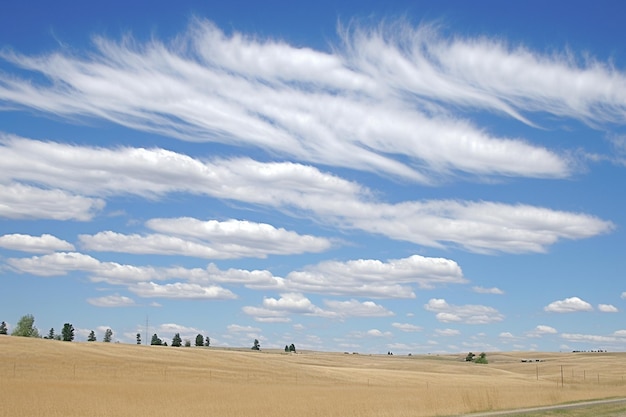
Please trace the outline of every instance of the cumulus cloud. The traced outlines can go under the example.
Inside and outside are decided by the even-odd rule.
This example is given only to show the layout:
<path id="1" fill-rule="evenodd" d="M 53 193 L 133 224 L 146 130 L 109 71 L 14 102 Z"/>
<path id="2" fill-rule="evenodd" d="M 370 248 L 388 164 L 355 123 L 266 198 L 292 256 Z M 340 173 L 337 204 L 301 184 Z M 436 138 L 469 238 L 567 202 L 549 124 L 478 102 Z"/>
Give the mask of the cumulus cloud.
<path id="1" fill-rule="evenodd" d="M 491 294 L 500 295 L 504 294 L 504 291 L 496 287 L 487 288 L 478 286 L 471 287 L 474 292 L 484 294 Z"/>
<path id="2" fill-rule="evenodd" d="M 403 332 L 419 332 L 423 330 L 422 327 L 413 324 L 407 323 L 401 323 L 395 322 L 391 324 L 392 326 L 393 327 Z"/>
<path id="3" fill-rule="evenodd" d="M 48 253 L 58 251 L 72 251 L 75 249 L 72 244 L 49 234 L 43 234 L 40 236 L 34 236 L 22 234 L 8 234 L 6 235 L 0 236 L 0 247 L 7 249 L 35 253 Z"/>
<path id="4" fill-rule="evenodd" d="M 431 299 L 423 306 L 426 310 L 436 313 L 437 320 L 444 323 L 484 324 L 502 321 L 505 317 L 494 308 L 481 305 L 464 305 L 460 306 L 448 304 L 444 299 Z"/>
<path id="5" fill-rule="evenodd" d="M 235 220 L 230 220 L 222 222 L 213 220 L 206 221 L 190 218 L 175 218 L 173 219 L 151 219 L 146 224 L 149 228 L 161 232 L 157 234 L 140 235 L 136 234 L 128 235 L 110 231 L 100 232 L 94 235 L 80 235 L 79 239 L 83 248 L 90 250 L 145 254 L 177 255 L 213 259 L 227 259 L 247 257 L 263 258 L 271 254 L 287 255 L 308 252 L 321 252 L 331 247 L 330 240 L 309 235 L 303 235 L 267 224 Z"/>
<path id="6" fill-rule="evenodd" d="M 445 336 L 447 337 L 452 336 L 456 336 L 460 334 L 460 331 L 456 329 L 452 329 L 446 328 L 448 329 L 435 329 L 435 333 L 440 336 Z"/>
<path id="7" fill-rule="evenodd" d="M 0 217 L 11 219 L 33 219 L 70 220 L 87 221 L 92 219 L 105 205 L 104 199 L 83 197 L 58 189 L 45 189 L 23 184 L 15 183 L 4 184 L 0 183 L 0 200 L 4 203 L 0 204 Z M 0 166 L 4 164 L 0 160 Z"/>
<path id="8" fill-rule="evenodd" d="M 583 300 L 578 297 L 573 297 L 562 300 L 558 300 L 551 303 L 543 309 L 548 312 L 562 313 L 566 313 L 584 311 L 592 311 L 593 307 L 587 302 Z"/>
<path id="9" fill-rule="evenodd" d="M 329 53 L 235 32 L 229 36 L 207 20 L 194 19 L 186 32 L 169 44 L 155 39 L 144 43 L 127 38 L 119 42 L 95 36 L 91 52 L 82 56 L 61 51 L 33 57 L 4 50 L 0 55 L 9 69 L 18 68 L 39 73 L 45 82 L 36 82 L 11 73 L 0 75 L 0 98 L 7 103 L 67 117 L 92 116 L 137 129 L 191 141 L 210 141 L 257 147 L 304 161 L 384 173 L 422 182 L 430 182 L 435 176 L 459 171 L 471 174 L 540 177 L 565 177 L 572 171 L 568 159 L 521 139 L 492 136 L 463 119 L 449 116 L 445 104 L 456 107 L 481 108 L 527 121 L 522 112 L 539 110 L 583 120 L 618 120 L 623 113 L 623 74 L 598 62 L 584 68 L 558 56 L 543 56 L 523 48 L 510 48 L 497 41 L 485 39 L 443 39 L 430 26 L 414 27 L 406 25 L 394 34 L 383 25 L 373 28 L 352 24 L 349 30 L 340 30 L 342 44 Z"/>
<path id="10" fill-rule="evenodd" d="M 178 283 L 159 284 L 152 282 L 141 282 L 128 286 L 129 291 L 130 291 L 141 297 L 148 298 L 192 299 L 234 299 L 238 297 L 230 290 L 217 286 L 201 286 L 196 284 L 177 282 Z"/>
<path id="11" fill-rule="evenodd" d="M 173 192 L 183 192 L 275 208 L 290 213 L 313 217 L 316 221 L 346 230 L 360 230 L 431 247 L 459 246 L 471 251 L 484 253 L 499 252 L 521 253 L 528 252 L 545 252 L 549 246 L 563 239 L 581 239 L 612 231 L 614 224 L 586 214 L 560 211 L 522 204 L 514 205 L 485 201 L 431 200 L 390 203 L 375 200 L 370 189 L 311 167 L 289 162 L 264 163 L 243 158 L 202 161 L 177 153 L 160 149 L 127 148 L 107 149 L 29 140 L 6 135 L 0 145 L 7 158 L 0 159 L 0 181 L 26 181 L 57 189 L 61 196 L 49 195 L 50 205 L 69 193 L 104 196 L 131 194 L 154 199 Z M 203 224 L 196 220 L 181 219 L 174 221 L 187 226 L 185 235 L 177 238 L 188 242 L 190 235 L 189 227 L 192 223 L 209 229 L 215 238 L 230 229 L 232 243 L 240 245 L 247 235 L 247 244 L 254 246 L 251 242 L 252 233 L 286 237 L 288 242 L 297 239 L 301 250 L 320 251 L 328 247 L 329 242 L 324 239 L 299 235 L 258 224 Z M 120 241 L 135 249 L 139 240 L 152 248 L 157 237 L 128 236 L 107 232 L 87 239 L 97 245 L 98 241 Z M 182 241 L 162 238 L 162 244 L 169 248 L 183 245 Z M 147 225 L 162 230 L 174 228 L 156 219 Z M 89 207 L 72 205 L 91 212 L 102 201 L 89 198 Z M 54 211 L 46 211 L 42 218 L 49 218 Z M 207 249 L 193 246 L 200 254 Z M 278 245 L 279 252 L 287 247 Z"/>
<path id="12" fill-rule="evenodd" d="M 534 329 L 526 333 L 527 336 L 533 338 L 538 338 L 544 336 L 542 335 L 554 334 L 558 333 L 556 329 L 550 326 L 546 325 L 537 325 Z"/>
<path id="13" fill-rule="evenodd" d="M 411 298 L 416 297 L 411 287 L 416 286 L 422 289 L 447 284 L 461 284 L 467 282 L 458 264 L 452 260 L 441 258 L 430 258 L 416 255 L 407 258 L 393 259 L 386 262 L 372 259 L 362 259 L 343 262 L 329 261 L 310 266 L 302 270 L 289 273 L 286 278 L 289 286 L 305 292 L 310 292 L 339 295 L 357 295 L 375 297 Z"/>
<path id="14" fill-rule="evenodd" d="M 616 307 L 610 304 L 598 304 L 598 306 L 597 306 L 599 311 L 607 313 L 615 313 L 619 312 L 619 309 Z"/>
<path id="15" fill-rule="evenodd" d="M 117 294 L 116 295 L 112 295 L 95 298 L 91 298 L 87 299 L 88 303 L 98 307 L 123 307 L 136 305 L 135 304 L 134 300 L 128 297 Z"/>
<path id="16" fill-rule="evenodd" d="M 315 305 L 306 297 L 299 293 L 287 293 L 282 295 L 279 299 L 269 297 L 264 299 L 261 307 L 249 306 L 243 307 L 242 311 L 246 314 L 253 317 L 255 321 L 264 322 L 287 322 L 291 321 L 291 315 L 301 315 L 335 319 L 345 319 L 351 317 L 386 317 L 395 315 L 384 307 L 371 301 L 367 301 L 361 302 L 357 300 L 353 299 L 345 301 L 331 300 L 324 300 L 324 308 Z"/>

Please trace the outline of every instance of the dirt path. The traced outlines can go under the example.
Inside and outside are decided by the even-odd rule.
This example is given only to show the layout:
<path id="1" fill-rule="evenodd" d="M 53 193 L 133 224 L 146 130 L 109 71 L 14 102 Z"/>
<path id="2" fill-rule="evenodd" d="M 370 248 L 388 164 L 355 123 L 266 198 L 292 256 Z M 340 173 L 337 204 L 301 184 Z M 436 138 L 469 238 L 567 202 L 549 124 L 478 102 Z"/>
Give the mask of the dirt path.
<path id="1" fill-rule="evenodd" d="M 464 414 L 465 417 L 488 417 L 507 416 L 511 416 L 528 413 L 543 412 L 547 411 L 575 409 L 598 406 L 607 405 L 622 404 L 626 405 L 626 398 L 616 398 L 618 399 L 599 400 L 582 402 L 570 404 L 549 406 L 529 408 L 505 411 L 489 412 L 468 414 Z"/>

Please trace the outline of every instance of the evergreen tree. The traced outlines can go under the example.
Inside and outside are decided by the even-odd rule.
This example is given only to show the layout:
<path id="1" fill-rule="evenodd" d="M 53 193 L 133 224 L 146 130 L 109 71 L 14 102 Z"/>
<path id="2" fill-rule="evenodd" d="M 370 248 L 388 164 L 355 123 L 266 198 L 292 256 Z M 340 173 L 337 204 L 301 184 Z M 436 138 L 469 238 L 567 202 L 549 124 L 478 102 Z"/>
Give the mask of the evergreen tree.
<path id="1" fill-rule="evenodd" d="M 90 342 L 95 342 L 96 340 L 95 332 L 92 329 L 90 333 L 88 336 L 87 341 Z"/>
<path id="2" fill-rule="evenodd" d="M 74 333 L 75 331 L 72 324 L 68 323 L 65 323 L 62 330 L 62 340 L 70 342 L 74 340 Z"/>
<path id="3" fill-rule="evenodd" d="M 113 333 L 111 329 L 110 328 L 106 330 L 105 333 L 103 340 L 103 342 L 108 343 L 110 343 L 112 339 Z"/>
<path id="4" fill-rule="evenodd" d="M 44 338 L 52 340 L 55 338 L 55 333 L 54 328 L 50 328 L 48 335 L 45 337 Z"/>
<path id="5" fill-rule="evenodd" d="M 296 349 L 294 344 L 292 343 L 289 347 L 289 351 L 292 352 L 296 353 Z"/>
<path id="6" fill-rule="evenodd" d="M 196 337 L 195 342 L 195 346 L 203 346 L 204 344 L 204 339 L 203 335 L 199 334 Z"/>
<path id="7" fill-rule="evenodd" d="M 285 345 L 284 351 L 288 353 L 289 352 L 290 352 L 289 346 L 287 345 Z"/>
<path id="8" fill-rule="evenodd" d="M 176 347 L 180 347 L 182 343 L 182 340 L 179 333 L 176 333 L 173 338 L 171 346 Z"/>
<path id="9" fill-rule="evenodd" d="M 163 344 L 162 340 L 158 337 L 156 333 L 154 334 L 153 335 L 151 341 L 151 345 L 161 345 Z"/>
<path id="10" fill-rule="evenodd" d="M 138 333 L 136 335 L 136 343 L 137 345 L 141 345 L 141 335 L 142 334 Z"/>
<path id="11" fill-rule="evenodd" d="M 258 339 L 254 339 L 253 347 L 250 349 L 255 350 L 260 350 L 260 345 Z"/>
<path id="12" fill-rule="evenodd" d="M 208 347 L 210 346 L 210 337 L 208 336 L 206 336 L 205 342 L 205 346 Z"/>
<path id="13" fill-rule="evenodd" d="M 6 322 L 2 321 L 0 324 L 0 335 L 7 335 L 8 333 L 7 325 Z"/>
<path id="14" fill-rule="evenodd" d="M 15 336 L 28 337 L 40 337 L 38 330 L 34 325 L 35 319 L 32 314 L 28 314 L 21 317 L 11 335 Z"/>

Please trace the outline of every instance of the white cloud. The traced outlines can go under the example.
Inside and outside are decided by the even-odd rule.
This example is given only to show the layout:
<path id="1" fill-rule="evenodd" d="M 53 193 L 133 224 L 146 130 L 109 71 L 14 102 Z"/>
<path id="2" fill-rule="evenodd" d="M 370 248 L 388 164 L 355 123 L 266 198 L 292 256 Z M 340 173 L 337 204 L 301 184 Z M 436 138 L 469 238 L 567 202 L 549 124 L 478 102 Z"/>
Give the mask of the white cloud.
<path id="1" fill-rule="evenodd" d="M 331 244 L 327 239 L 306 235 L 302 235 L 266 224 L 232 220 L 223 222 L 215 221 L 202 221 L 190 218 L 180 218 L 176 219 L 152 219 L 147 222 L 147 227 L 164 233 L 144 235 L 126 235 L 110 231 L 102 232 L 92 235 L 79 235 L 82 247 L 88 250 L 148 254 L 178 255 L 212 259 L 226 259 L 248 257 L 263 258 L 271 254 L 287 255 L 308 252 L 320 252 L 330 248 Z"/>
<path id="2" fill-rule="evenodd" d="M 546 325 L 538 325 L 533 329 L 525 334 L 529 337 L 536 338 L 541 337 L 544 335 L 550 334 L 554 334 L 558 333 L 556 329 L 550 326 Z"/>
<path id="3" fill-rule="evenodd" d="M 472 286 L 472 290 L 477 293 L 487 294 L 491 294 L 500 295 L 504 294 L 504 291 L 496 287 L 488 288 L 486 288 L 478 286 L 474 286 L 473 288 Z"/>
<path id="4" fill-rule="evenodd" d="M 610 304 L 598 304 L 598 306 L 597 306 L 599 311 L 607 313 L 615 313 L 619 312 L 619 309 L 616 307 Z"/>
<path id="5" fill-rule="evenodd" d="M 247 333 L 260 332 L 261 330 L 262 329 L 250 326 L 243 326 L 235 324 L 232 324 L 227 326 L 227 330 L 232 333 L 240 333 L 242 332 Z"/>
<path id="6" fill-rule="evenodd" d="M 40 253 L 48 253 L 58 251 L 72 251 L 75 249 L 72 244 L 49 234 L 43 234 L 40 236 L 34 236 L 22 234 L 8 234 L 6 235 L 0 236 L 0 247 L 12 250 L 16 250 L 25 252 Z"/>
<path id="7" fill-rule="evenodd" d="M 433 200 L 400 202 L 391 204 L 375 200 L 371 191 L 360 185 L 320 171 L 314 167 L 291 163 L 263 163 L 244 158 L 238 159 L 203 161 L 162 149 L 119 148 L 114 150 L 36 141 L 8 135 L 0 143 L 7 158 L 0 159 L 0 181 L 26 181 L 60 189 L 62 201 L 68 192 L 104 196 L 133 194 L 148 198 L 157 198 L 171 192 L 182 192 L 272 207 L 313 217 L 318 221 L 338 228 L 361 230 L 427 246 L 442 247 L 450 244 L 477 252 L 543 252 L 551 245 L 562 239 L 581 239 L 612 231 L 614 224 L 586 214 L 566 212 L 526 205 L 513 205 L 482 201 Z M 288 232 L 259 225 L 253 225 L 235 233 L 240 237 L 266 232 L 298 240 L 302 250 L 319 251 L 328 246 L 328 242 L 319 238 L 295 235 Z M 88 207 L 80 210 L 92 210 L 96 200 L 90 199 Z M 42 214 L 42 218 L 50 218 L 53 208 Z M 70 207 L 82 207 L 79 201 Z M 167 227 L 155 221 L 156 227 Z"/>
<path id="8" fill-rule="evenodd" d="M 390 332 L 383 332 L 377 329 L 369 329 L 371 330 L 363 331 L 355 331 L 350 333 L 348 337 L 357 338 L 390 338 L 394 335 Z"/>
<path id="9" fill-rule="evenodd" d="M 416 294 L 412 290 L 412 285 L 422 288 L 432 288 L 438 285 L 455 283 L 460 284 L 468 282 L 463 276 L 462 271 L 456 262 L 442 258 L 429 258 L 416 255 L 407 258 L 390 260 L 386 262 L 372 259 L 365 259 L 353 260 L 345 262 L 329 261 L 308 267 L 303 270 L 289 273 L 286 278 L 288 286 L 304 292 L 309 292 L 340 295 L 354 295 L 390 298 L 414 298 Z"/>
<path id="10" fill-rule="evenodd" d="M 353 317 L 385 317 L 394 316 L 393 312 L 388 310 L 384 307 L 372 301 L 367 301 L 361 302 L 354 299 L 345 301 L 329 300 L 325 300 L 324 303 L 328 309 L 328 310 L 342 318 Z"/>
<path id="11" fill-rule="evenodd" d="M 62 190 L 54 189 L 43 189 L 28 185 L 13 183 L 6 185 L 0 183 L 0 199 L 2 203 L 0 207 L 0 217 L 11 219 L 34 219 L 71 220 L 86 221 L 90 220 L 104 207 L 105 203 L 102 199 L 78 196 Z M 4 176 L 0 172 L 0 177 Z M 0 160 L 0 168 L 2 163 Z"/>
<path id="12" fill-rule="evenodd" d="M 164 284 L 159 284 L 152 282 L 141 282 L 128 286 L 129 291 L 130 291 L 141 297 L 148 298 L 194 299 L 234 299 L 238 297 L 230 290 L 217 286 L 201 286 L 197 284 L 184 283 L 180 282 Z"/>
<path id="13" fill-rule="evenodd" d="M 440 336 L 443 336 L 448 337 L 460 335 L 460 331 L 456 329 L 451 329 L 447 328 L 449 329 L 435 329 L 435 333 Z"/>
<path id="14" fill-rule="evenodd" d="M 9 65 L 38 73 L 55 83 L 38 83 L 15 76 L 0 75 L 0 99 L 9 103 L 69 117 L 86 114 L 134 128 L 184 140 L 220 142 L 258 147 L 305 161 L 385 173 L 427 183 L 434 175 L 460 171 L 473 174 L 542 177 L 564 177 L 572 170 L 566 158 L 518 139 L 493 137 L 466 121 L 446 116 L 442 103 L 507 113 L 523 121 L 520 110 L 542 110 L 584 119 L 596 116 L 601 120 L 620 115 L 625 106 L 619 101 L 622 75 L 606 67 L 578 68 L 554 57 L 543 57 L 521 49 L 511 50 L 496 42 L 475 39 L 444 41 L 435 36 L 422 36 L 432 31 L 406 26 L 401 36 L 387 37 L 377 30 L 354 25 L 355 31 L 342 31 L 344 45 L 327 53 L 235 33 L 229 36 L 209 22 L 195 19 L 187 32 L 168 45 L 154 39 L 138 48 L 139 41 L 115 42 L 100 36 L 94 39 L 95 50 L 80 57 L 62 52 L 31 57 L 4 50 L 0 56 Z M 570 88 L 583 81 L 587 88 Z"/>
<path id="15" fill-rule="evenodd" d="M 290 315 L 294 314 L 335 319 L 343 319 L 351 317 L 385 317 L 392 316 L 393 313 L 382 306 L 370 301 L 361 302 L 355 299 L 345 301 L 329 300 L 324 300 L 325 309 L 313 304 L 308 298 L 299 293 L 287 293 L 282 295 L 280 299 L 270 298 L 264 298 L 262 307 L 246 306 L 241 310 L 246 314 L 253 317 L 255 321 L 266 322 L 290 322 Z"/>
<path id="16" fill-rule="evenodd" d="M 518 339 L 510 332 L 501 332 L 498 337 L 502 339 Z"/>
<path id="17" fill-rule="evenodd" d="M 408 323 L 399 323 L 395 322 L 391 324 L 392 326 L 393 327 L 403 332 L 419 332 L 423 330 L 423 328 L 419 326 Z"/>
<path id="18" fill-rule="evenodd" d="M 573 297 L 562 300 L 558 300 L 551 303 L 543 309 L 548 312 L 562 313 L 566 313 L 584 311 L 592 311 L 593 307 L 588 303 L 578 297 Z"/>
<path id="19" fill-rule="evenodd" d="M 135 304 L 134 300 L 128 297 L 117 294 L 116 295 L 112 295 L 95 298 L 91 298 L 87 299 L 88 303 L 98 307 L 123 307 L 136 305 Z"/>
<path id="20" fill-rule="evenodd" d="M 443 299 L 431 299 L 423 306 L 426 310 L 436 313 L 437 320 L 446 323 L 454 322 L 468 324 L 484 324 L 502 321 L 505 317 L 495 309 L 491 307 L 479 305 L 468 305 L 458 306 L 449 304 Z"/>

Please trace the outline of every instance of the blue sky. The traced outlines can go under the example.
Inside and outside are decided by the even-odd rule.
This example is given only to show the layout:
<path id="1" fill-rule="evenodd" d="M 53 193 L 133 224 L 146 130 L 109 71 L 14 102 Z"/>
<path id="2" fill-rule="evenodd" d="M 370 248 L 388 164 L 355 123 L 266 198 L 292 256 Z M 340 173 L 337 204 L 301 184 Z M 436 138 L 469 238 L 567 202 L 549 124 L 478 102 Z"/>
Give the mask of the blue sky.
<path id="1" fill-rule="evenodd" d="M 480 351 L 626 349 L 625 217 L 623 184 L 626 166 L 626 57 L 622 2 L 432 2 L 409 1 L 311 2 L 133 2 L 129 5 L 113 1 L 103 6 L 80 3 L 9 2 L 0 16 L 0 275 L 2 290 L 0 318 L 13 327 L 21 315 L 32 313 L 42 334 L 71 321 L 81 342 L 92 329 L 100 341 L 110 327 L 117 342 L 135 343 L 135 333 L 156 333 L 168 342 L 175 333 L 193 341 L 198 333 L 210 337 L 214 346 L 250 346 L 256 337 L 267 348 L 293 344 L 302 349 L 399 354 Z"/>

